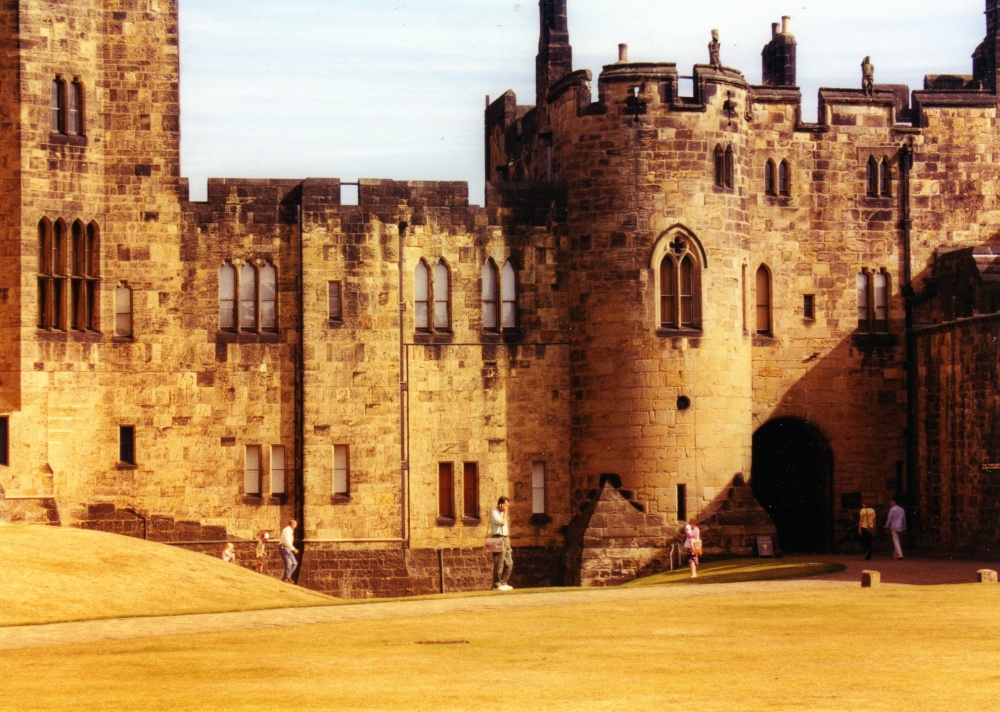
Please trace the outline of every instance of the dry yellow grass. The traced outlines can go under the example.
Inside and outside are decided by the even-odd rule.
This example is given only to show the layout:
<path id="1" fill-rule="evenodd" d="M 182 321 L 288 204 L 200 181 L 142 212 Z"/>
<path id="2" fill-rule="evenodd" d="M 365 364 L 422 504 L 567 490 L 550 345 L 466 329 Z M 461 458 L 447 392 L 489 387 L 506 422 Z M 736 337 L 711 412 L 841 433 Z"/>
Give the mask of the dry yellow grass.
<path id="1" fill-rule="evenodd" d="M 500 611 L 475 611 L 289 628 L 192 635 L 0 653 L 5 674 L 4 709 L 282 710 L 286 709 L 455 710 L 696 710 L 700 712 L 743 710 L 952 710 L 993 708 L 1000 689 L 1000 615 L 1000 586 L 970 586 L 853 588 L 704 596 L 705 587 L 682 587 L 680 598 L 536 607 L 526 595 L 523 608 Z"/>
<path id="2" fill-rule="evenodd" d="M 16 625 L 120 617 L 165 615 L 334 604 L 337 599 L 287 584 L 203 554 L 121 536 L 66 527 L 0 525 L 0 561 L 4 561 L 0 585 L 0 625 Z"/>
<path id="3" fill-rule="evenodd" d="M 593 602 L 590 595 L 561 597 L 559 605 L 543 605 L 544 596 L 519 595 L 514 609 L 479 610 L 473 597 L 459 610 L 441 614 L 430 600 L 405 617 L 0 651 L 4 677 L 2 710 L 347 710 L 694 710 L 701 712 L 744 710 L 953 710 L 994 708 L 1000 689 L 1000 586 L 970 585 L 776 589 L 709 586 L 664 586 L 662 598 Z M 49 605 L 62 611 L 61 618 L 148 614 L 180 606 L 210 611 L 333 600 L 256 576 L 206 556 L 112 536 L 66 529 L 0 527 L 0 555 L 6 563 L 0 586 L 4 616 L 11 605 L 40 616 Z M 32 547 L 49 547 L 42 556 L 30 557 Z M 59 601 L 66 598 L 83 601 L 84 609 Z M 32 581 L 19 574 L 32 565 Z M 130 602 L 119 600 L 132 587 Z"/>

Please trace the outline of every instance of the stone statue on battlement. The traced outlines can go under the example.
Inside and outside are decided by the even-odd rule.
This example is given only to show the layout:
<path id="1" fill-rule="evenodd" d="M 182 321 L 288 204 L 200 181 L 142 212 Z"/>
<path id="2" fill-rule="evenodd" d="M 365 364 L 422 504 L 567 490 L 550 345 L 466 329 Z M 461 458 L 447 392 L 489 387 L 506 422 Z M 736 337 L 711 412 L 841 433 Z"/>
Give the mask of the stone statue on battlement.
<path id="1" fill-rule="evenodd" d="M 713 68 L 718 70 L 722 68 L 720 57 L 720 45 L 718 31 L 717 29 L 711 29 L 711 36 L 712 38 L 708 46 L 709 52 L 709 63 Z"/>
<path id="2" fill-rule="evenodd" d="M 874 96 L 874 66 L 871 62 L 869 56 L 866 56 L 861 63 L 862 75 L 862 91 L 868 96 Z"/>

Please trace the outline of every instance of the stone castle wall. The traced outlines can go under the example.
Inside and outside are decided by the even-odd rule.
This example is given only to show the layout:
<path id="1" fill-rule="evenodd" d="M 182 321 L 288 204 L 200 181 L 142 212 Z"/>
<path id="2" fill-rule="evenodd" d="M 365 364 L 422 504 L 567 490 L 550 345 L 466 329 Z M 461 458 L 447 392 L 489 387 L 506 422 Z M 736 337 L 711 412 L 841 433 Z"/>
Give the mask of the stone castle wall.
<path id="1" fill-rule="evenodd" d="M 304 546 L 302 582 L 343 596 L 391 595 L 488 586 L 487 516 L 499 495 L 511 496 L 517 584 L 570 581 L 586 543 L 566 538 L 598 487 L 613 474 L 632 498 L 626 510 L 636 532 L 607 534 L 615 549 L 643 548 L 642 556 L 588 557 L 600 580 L 658 565 L 681 513 L 714 521 L 730 552 L 748 548 L 740 527 L 768 531 L 766 516 L 748 506 L 741 520 L 747 489 L 755 429 L 787 417 L 809 425 L 828 444 L 833 471 L 824 496 L 834 540 L 851 533 L 857 493 L 883 501 L 898 488 L 907 452 L 906 274 L 915 292 L 934 292 L 937 251 L 993 242 L 1000 219 L 996 96 L 976 89 L 974 80 L 914 92 L 911 108 L 896 87 L 821 91 L 819 123 L 802 124 L 797 88 L 751 86 L 737 69 L 696 64 L 693 96 L 681 96 L 675 64 L 621 62 L 603 68 L 593 102 L 590 71 L 572 71 L 562 30 L 539 62 L 541 105 L 525 108 L 510 91 L 487 108 L 488 206 L 469 206 L 466 184 L 361 180 L 358 205 L 342 205 L 340 180 L 211 180 L 206 203 L 190 202 L 179 169 L 177 2 L 69 0 L 54 4 L 20 3 L 0 9 L 0 113 L 4 119 L 0 243 L 6 252 L 0 302 L 0 414 L 8 418 L 8 464 L 0 464 L 0 480 L 12 503 L 49 502 L 44 518 L 211 550 L 224 539 L 250 543 L 297 517 Z M 929 389 L 918 405 L 921 443 L 912 483 L 920 521 L 942 541 L 964 549 L 997 537 L 986 518 L 991 463 L 994 367 L 989 318 L 920 330 L 917 351 Z M 100 280 L 94 328 L 39 327 L 39 222 L 95 227 Z M 220 271 L 226 265 L 276 269 L 276 327 L 231 330 L 220 325 Z M 671 250 L 686 250 L 698 264 L 699 324 L 666 328 L 660 323 L 657 264 Z M 516 268 L 517 327 L 484 329 L 482 273 L 487 261 Z M 414 277 L 419 262 L 448 267 L 449 321 L 447 328 L 416 328 Z M 889 274 L 888 330 L 877 335 L 859 332 L 855 278 L 864 271 Z M 51 130 L 51 81 L 80 81 L 86 97 L 81 135 Z M 887 195 L 866 194 L 868 159 L 886 160 L 893 173 Z M 763 168 L 768 160 L 788 166 L 788 194 L 767 195 Z M 261 492 L 246 491 L 246 449 L 262 451 Z M 132 294 L 131 332 L 116 329 L 115 289 Z M 136 462 L 119 463 L 119 429 L 135 427 Z M 334 451 L 348 452 L 348 490 L 334 490 Z M 715 148 L 733 151 L 732 180 L 718 184 Z M 441 465 L 452 466 L 451 516 L 442 516 Z M 340 286 L 342 314 L 330 316 L 330 283 Z M 463 487 L 467 464 L 478 474 L 475 496 Z M 914 159 L 905 191 L 899 157 L 911 153 Z M 545 469 L 544 493 L 532 488 L 536 463 Z M 757 293 L 755 274 L 765 267 L 769 293 Z M 755 312 L 763 302 L 771 319 L 759 330 Z M 271 470 L 282 447 L 285 471 Z"/>

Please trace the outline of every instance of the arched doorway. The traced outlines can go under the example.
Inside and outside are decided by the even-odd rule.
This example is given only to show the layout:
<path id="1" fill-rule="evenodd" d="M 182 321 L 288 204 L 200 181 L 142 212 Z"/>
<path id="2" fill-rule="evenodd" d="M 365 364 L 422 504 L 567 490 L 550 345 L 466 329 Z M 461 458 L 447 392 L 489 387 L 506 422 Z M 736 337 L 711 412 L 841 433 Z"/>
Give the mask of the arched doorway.
<path id="1" fill-rule="evenodd" d="M 778 533 L 778 546 L 784 552 L 815 553 L 826 551 L 832 541 L 831 508 L 832 457 L 828 442 L 821 432 L 807 422 L 797 418 L 780 418 L 767 422 L 754 433 L 752 445 L 751 491 L 772 518 Z"/>

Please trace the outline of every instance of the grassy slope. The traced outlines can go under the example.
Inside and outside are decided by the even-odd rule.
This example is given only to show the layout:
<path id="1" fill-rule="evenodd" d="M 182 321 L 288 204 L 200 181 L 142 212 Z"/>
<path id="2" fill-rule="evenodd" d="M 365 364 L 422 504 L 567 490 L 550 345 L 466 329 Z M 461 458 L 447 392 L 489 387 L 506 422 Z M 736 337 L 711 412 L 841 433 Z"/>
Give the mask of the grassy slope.
<path id="1" fill-rule="evenodd" d="M 678 587 L 679 598 L 532 606 L 533 596 L 520 596 L 526 605 L 506 610 L 465 610 L 272 629 L 245 630 L 0 652 L 5 675 L 3 705 L 7 710 L 280 710 L 580 710 L 815 711 L 994 710 L 1000 691 L 1000 615 L 1000 586 L 895 586 L 705 595 L 705 586 Z"/>
<path id="2" fill-rule="evenodd" d="M 22 525 L 0 525 L 0 561 L 4 561 L 0 582 L 0 625 L 32 624 L 104 618 L 182 614 L 332 604 L 336 599 L 264 576 L 200 553 L 116 535 L 70 528 Z"/>

